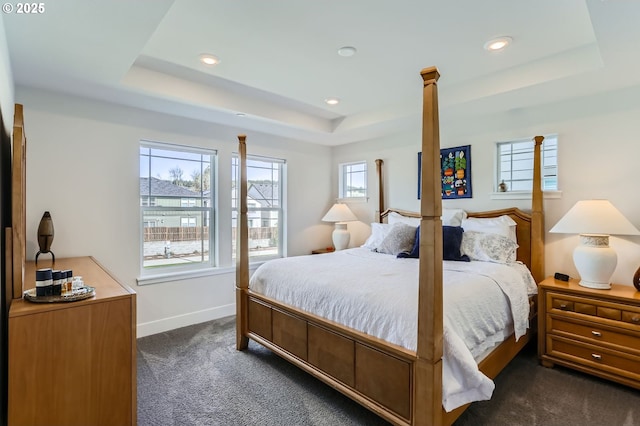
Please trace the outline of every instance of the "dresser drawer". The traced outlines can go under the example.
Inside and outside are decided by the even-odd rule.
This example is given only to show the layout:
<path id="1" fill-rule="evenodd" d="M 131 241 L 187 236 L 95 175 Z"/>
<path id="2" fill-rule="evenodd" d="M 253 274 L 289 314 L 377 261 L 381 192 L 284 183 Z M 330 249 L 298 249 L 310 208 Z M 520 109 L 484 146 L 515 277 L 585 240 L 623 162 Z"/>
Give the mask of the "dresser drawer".
<path id="1" fill-rule="evenodd" d="M 636 380 L 640 380 L 640 356 L 614 350 L 549 334 L 547 337 L 547 347 L 549 355 L 589 367 L 598 369 L 606 372 L 623 376 Z"/>
<path id="2" fill-rule="evenodd" d="M 546 332 L 558 334 L 577 340 L 582 340 L 586 339 L 596 345 L 606 345 L 614 349 L 626 351 L 640 356 L 640 332 L 635 332 L 624 329 L 618 329 L 614 327 L 609 327 L 593 322 L 574 320 L 549 314 L 546 323 Z"/>

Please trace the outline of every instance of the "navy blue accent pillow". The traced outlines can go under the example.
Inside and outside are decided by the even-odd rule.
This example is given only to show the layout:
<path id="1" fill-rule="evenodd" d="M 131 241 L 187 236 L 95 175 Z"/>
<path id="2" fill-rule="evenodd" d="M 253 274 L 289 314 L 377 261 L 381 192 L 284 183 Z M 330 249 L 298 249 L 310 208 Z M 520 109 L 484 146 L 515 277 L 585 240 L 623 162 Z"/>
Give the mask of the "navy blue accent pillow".
<path id="1" fill-rule="evenodd" d="M 457 226 L 443 226 L 443 260 L 462 261 L 469 262 L 470 258 L 466 255 L 462 255 L 460 250 L 464 229 L 461 227 Z M 420 232 L 420 227 L 418 226 L 416 230 L 414 245 L 411 252 L 402 252 L 397 255 L 398 258 L 419 258 Z"/>

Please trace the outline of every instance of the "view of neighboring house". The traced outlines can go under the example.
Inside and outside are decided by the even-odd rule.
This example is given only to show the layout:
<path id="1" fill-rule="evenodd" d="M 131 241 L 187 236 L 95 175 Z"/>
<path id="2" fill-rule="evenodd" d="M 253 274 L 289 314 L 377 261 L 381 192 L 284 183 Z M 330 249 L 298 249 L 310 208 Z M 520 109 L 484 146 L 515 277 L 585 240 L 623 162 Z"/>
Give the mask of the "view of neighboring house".
<path id="1" fill-rule="evenodd" d="M 277 227 L 278 212 L 271 210 L 252 210 L 252 208 L 268 208 L 279 207 L 279 188 L 277 183 L 249 183 L 247 190 L 247 194 L 249 209 L 248 215 L 249 227 Z"/>
<path id="2" fill-rule="evenodd" d="M 202 197 L 200 192 L 195 192 L 185 187 L 173 184 L 172 182 L 152 177 L 150 178 L 141 177 L 140 182 L 141 206 L 181 208 L 188 207 L 202 207 Z M 144 227 L 197 227 L 202 225 L 201 215 L 195 215 L 186 211 L 181 213 L 158 211 L 154 214 L 145 214 Z M 205 218 L 204 226 L 209 226 Z"/>

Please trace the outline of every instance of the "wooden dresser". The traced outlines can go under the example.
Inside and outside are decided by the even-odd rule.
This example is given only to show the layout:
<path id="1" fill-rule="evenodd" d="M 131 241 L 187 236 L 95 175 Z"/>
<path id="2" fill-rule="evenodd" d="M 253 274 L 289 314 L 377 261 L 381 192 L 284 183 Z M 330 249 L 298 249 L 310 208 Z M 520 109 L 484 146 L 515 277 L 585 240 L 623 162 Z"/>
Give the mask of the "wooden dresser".
<path id="1" fill-rule="evenodd" d="M 573 279 L 568 282 L 548 278 L 539 285 L 539 355 L 543 366 L 551 367 L 556 364 L 571 368 L 640 389 L 640 293 L 634 287 L 615 284 L 608 290 L 597 290 L 579 286 L 578 281 Z"/>
<path id="2" fill-rule="evenodd" d="M 96 288 L 96 295 L 90 299 L 64 303 L 34 303 L 21 299 L 13 300 L 9 314 L 8 425 L 135 425 L 137 421 L 136 385 L 136 295 L 134 291 L 120 284 L 90 256 L 55 260 L 55 269 L 71 269 L 74 275 L 83 277 L 85 284 Z M 25 271 L 25 290 L 35 286 L 35 264 L 27 261 Z M 38 268 L 53 266 L 40 259 Z"/>

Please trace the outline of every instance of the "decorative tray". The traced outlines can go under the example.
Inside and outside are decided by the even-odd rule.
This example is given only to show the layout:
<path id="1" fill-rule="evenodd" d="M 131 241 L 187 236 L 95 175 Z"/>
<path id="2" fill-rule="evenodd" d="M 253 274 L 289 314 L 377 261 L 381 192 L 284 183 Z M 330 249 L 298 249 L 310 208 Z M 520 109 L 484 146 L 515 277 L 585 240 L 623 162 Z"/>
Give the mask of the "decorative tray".
<path id="1" fill-rule="evenodd" d="M 32 302 L 43 303 L 72 302 L 90 298 L 95 296 L 95 288 L 90 286 L 84 286 L 75 289 L 69 294 L 64 295 L 44 296 L 36 296 L 36 289 L 34 288 L 27 290 L 23 293 L 25 299 Z"/>

